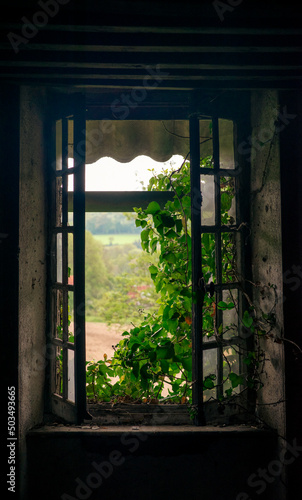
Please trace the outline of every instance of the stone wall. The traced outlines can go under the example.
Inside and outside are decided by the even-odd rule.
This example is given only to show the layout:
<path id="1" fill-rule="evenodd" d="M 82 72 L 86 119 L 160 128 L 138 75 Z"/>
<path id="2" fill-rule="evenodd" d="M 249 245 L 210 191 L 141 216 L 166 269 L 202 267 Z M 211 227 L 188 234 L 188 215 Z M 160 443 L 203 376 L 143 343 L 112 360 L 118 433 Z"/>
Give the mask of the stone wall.
<path id="1" fill-rule="evenodd" d="M 19 408 L 20 420 L 19 424 L 21 455 L 21 474 L 25 474 L 24 466 L 25 460 L 25 437 L 26 431 L 42 421 L 44 408 L 44 379 L 45 363 L 44 358 L 46 323 L 46 211 L 47 207 L 46 200 L 45 177 L 46 168 L 45 160 L 44 122 L 45 96 L 44 91 L 33 88 L 21 88 L 20 135 L 20 224 L 19 245 L 20 249 L 19 260 Z"/>
<path id="2" fill-rule="evenodd" d="M 261 339 L 260 348 L 264 350 L 265 360 L 261 369 L 261 379 L 264 385 L 257 395 L 257 414 L 261 420 L 278 431 L 279 435 L 285 436 L 285 386 L 284 347 L 283 342 L 279 340 L 283 335 L 282 250 L 280 178 L 279 141 L 280 125 L 276 123 L 279 115 L 278 92 L 269 90 L 252 92 L 251 101 L 252 148 L 251 153 L 251 234 L 252 252 L 253 300 L 259 314 L 263 313 L 269 315 L 272 327 L 269 338 Z M 285 442 L 281 438 L 279 444 L 280 449 L 284 446 Z M 283 498 L 281 488 L 276 494 L 281 495 L 275 498 Z"/>

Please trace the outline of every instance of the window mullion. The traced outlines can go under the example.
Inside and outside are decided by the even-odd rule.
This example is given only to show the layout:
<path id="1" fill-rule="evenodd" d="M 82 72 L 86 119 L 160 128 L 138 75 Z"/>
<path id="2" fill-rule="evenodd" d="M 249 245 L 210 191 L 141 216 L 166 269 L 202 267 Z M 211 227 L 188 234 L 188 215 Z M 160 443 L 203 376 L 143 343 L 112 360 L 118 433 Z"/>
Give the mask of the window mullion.
<path id="1" fill-rule="evenodd" d="M 75 398 L 77 409 L 77 418 L 80 423 L 84 419 L 86 412 L 86 360 L 85 337 L 85 158 L 86 146 L 85 142 L 86 132 L 85 105 L 78 107 L 74 117 L 74 310 L 75 332 Z"/>
<path id="2" fill-rule="evenodd" d="M 199 120 L 197 116 L 190 118 L 190 166 L 191 188 L 191 226 L 192 248 L 192 293 L 193 297 L 192 306 L 192 377 L 193 381 L 192 392 L 192 398 L 193 404 L 197 410 L 194 419 L 196 425 L 204 425 L 203 402 L 203 354 L 202 323 L 202 307 L 204 296 L 204 289 L 202 285 L 201 246 L 201 203 L 200 180 L 200 157 Z"/>

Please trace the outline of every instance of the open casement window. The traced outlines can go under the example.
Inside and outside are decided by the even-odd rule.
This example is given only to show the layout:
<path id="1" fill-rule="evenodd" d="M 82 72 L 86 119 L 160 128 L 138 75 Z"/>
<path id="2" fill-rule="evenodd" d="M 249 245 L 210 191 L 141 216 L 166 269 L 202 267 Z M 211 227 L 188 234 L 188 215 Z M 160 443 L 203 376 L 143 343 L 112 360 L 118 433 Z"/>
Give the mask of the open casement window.
<path id="1" fill-rule="evenodd" d="M 242 220 L 240 181 L 240 168 L 236 167 L 234 152 L 235 125 L 231 120 L 227 120 L 211 117 L 212 141 L 212 160 L 210 166 L 200 160 L 199 131 L 200 120 L 196 117 L 190 120 L 191 158 L 191 207 L 192 229 L 192 291 L 193 295 L 192 314 L 192 345 L 193 367 L 193 404 L 196 408 L 195 422 L 200 425 L 205 423 L 210 413 L 208 406 L 211 400 L 221 401 L 227 390 L 233 392 L 229 373 L 243 373 L 242 354 L 246 348 L 241 334 L 242 324 L 239 319 L 244 304 L 243 281 L 245 257 L 243 253 L 241 230 L 245 225 Z"/>
<path id="2" fill-rule="evenodd" d="M 242 344 L 238 314 L 234 316 L 228 307 L 220 309 L 219 304 L 235 303 L 237 313 L 243 310 L 242 284 L 237 280 L 243 276 L 243 248 L 241 240 L 242 217 L 239 192 L 240 172 L 234 157 L 235 125 L 232 120 L 195 114 L 182 123 L 187 132 L 185 145 L 181 151 L 175 145 L 170 147 L 170 152 L 190 156 L 191 188 L 192 286 L 192 401 L 195 425 L 207 424 L 206 404 L 212 399 L 219 401 L 230 386 L 229 371 L 243 372 L 242 362 L 238 347 Z M 171 191 L 167 192 L 141 191 L 137 192 L 85 192 L 85 151 L 95 162 L 101 154 L 106 155 L 105 139 L 100 140 L 100 127 L 86 120 L 84 107 L 80 106 L 69 115 L 55 120 L 55 166 L 53 170 L 52 257 L 51 303 L 52 341 L 55 351 L 52 362 L 51 383 L 52 412 L 70 422 L 82 421 L 87 416 L 86 401 L 85 316 L 85 211 L 130 212 L 135 207 L 147 208 L 149 202 L 155 200 L 162 206 L 172 195 Z M 210 309 L 211 323 L 203 321 L 203 312 Z M 236 263 L 236 274 L 228 253 L 230 249 Z M 136 145 L 137 155 L 150 153 L 146 145 L 143 154 Z M 212 387 L 204 383 L 204 379 L 215 380 Z M 114 149 L 111 156 L 119 160 L 119 154 Z M 211 137 L 204 139 L 204 129 L 210 132 Z M 208 162 L 200 162 L 206 156 L 212 159 Z M 209 258 L 214 262 L 209 273 Z M 157 145 L 153 140 L 152 146 L 156 152 Z M 231 198 L 231 204 L 226 210 L 225 206 Z M 122 122 L 117 120 L 117 125 L 122 127 Z M 67 259 L 73 254 L 72 263 Z"/>
<path id="3" fill-rule="evenodd" d="M 57 119 L 53 118 L 52 175 L 51 257 L 51 284 L 50 288 L 51 332 L 51 340 L 53 353 L 51 361 L 51 408 L 53 413 L 67 421 L 74 422 L 82 421 L 86 415 L 85 346 L 85 164 L 85 121 L 84 108 L 79 105 L 71 107 L 70 115 Z M 77 144 L 76 150 L 73 144 Z"/>

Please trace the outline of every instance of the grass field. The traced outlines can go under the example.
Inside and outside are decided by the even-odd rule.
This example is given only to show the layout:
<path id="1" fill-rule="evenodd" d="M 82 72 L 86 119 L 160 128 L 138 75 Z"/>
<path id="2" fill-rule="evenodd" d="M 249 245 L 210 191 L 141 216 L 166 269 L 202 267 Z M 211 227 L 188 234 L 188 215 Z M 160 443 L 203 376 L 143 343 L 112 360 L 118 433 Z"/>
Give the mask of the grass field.
<path id="1" fill-rule="evenodd" d="M 101 242 L 104 246 L 111 245 L 119 245 L 130 244 L 140 240 L 140 235 L 138 234 L 129 234 L 123 233 L 125 234 L 110 234 L 94 235 L 94 238 Z"/>

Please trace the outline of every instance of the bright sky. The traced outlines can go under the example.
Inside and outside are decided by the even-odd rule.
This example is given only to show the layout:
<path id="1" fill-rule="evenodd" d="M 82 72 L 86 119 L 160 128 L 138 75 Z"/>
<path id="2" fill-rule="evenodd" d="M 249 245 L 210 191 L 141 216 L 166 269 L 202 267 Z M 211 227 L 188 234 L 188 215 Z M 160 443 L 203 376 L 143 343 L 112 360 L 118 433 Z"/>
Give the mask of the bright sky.
<path id="1" fill-rule="evenodd" d="M 101 158 L 96 162 L 86 166 L 86 191 L 137 191 L 142 190 L 142 183 L 146 187 L 151 176 L 153 175 L 150 170 L 154 169 L 157 174 L 163 169 L 173 165 L 173 169 L 179 168 L 183 161 L 183 157 L 179 155 L 174 155 L 171 159 L 163 163 L 155 161 L 149 157 L 145 156 L 140 156 L 136 158 L 129 163 L 120 163 L 113 159 L 108 157 Z"/>

